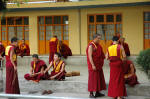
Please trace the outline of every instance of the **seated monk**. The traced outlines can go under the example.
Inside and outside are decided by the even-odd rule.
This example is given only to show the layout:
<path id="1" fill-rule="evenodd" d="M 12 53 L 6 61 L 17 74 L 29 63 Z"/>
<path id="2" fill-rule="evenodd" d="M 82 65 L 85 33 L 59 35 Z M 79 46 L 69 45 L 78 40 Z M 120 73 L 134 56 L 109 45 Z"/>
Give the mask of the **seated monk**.
<path id="1" fill-rule="evenodd" d="M 33 57 L 33 61 L 31 63 L 31 67 L 30 74 L 25 74 L 24 77 L 26 80 L 32 80 L 36 82 L 39 82 L 41 80 L 46 80 L 48 76 L 48 73 L 45 73 L 44 75 L 44 71 L 47 67 L 47 66 L 44 61 L 39 59 L 37 54 L 33 54 L 32 59 Z"/>
<path id="2" fill-rule="evenodd" d="M 60 81 L 65 79 L 65 72 L 66 74 L 65 69 L 65 65 L 64 61 L 61 60 L 61 55 L 60 54 L 56 52 L 54 55 L 54 60 L 50 62 L 50 64 L 48 68 L 43 72 L 46 73 L 51 69 L 49 68 L 53 67 L 53 70 L 50 75 L 49 79 L 52 80 L 60 80 Z"/>
<path id="3" fill-rule="evenodd" d="M 137 84 L 139 84 L 136 74 L 136 70 L 133 63 L 131 61 L 127 60 L 124 62 L 124 72 L 125 76 L 124 74 L 125 82 L 125 83 L 133 87 Z"/>
<path id="4" fill-rule="evenodd" d="M 60 46 L 59 47 L 60 53 L 65 59 L 69 56 L 72 56 L 72 53 L 70 48 L 65 44 L 61 41 L 60 42 Z"/>
<path id="5" fill-rule="evenodd" d="M 24 39 L 23 38 L 22 42 L 19 47 L 20 51 L 20 55 L 21 57 L 26 56 L 30 56 L 30 49 L 28 45 L 26 44 Z"/>

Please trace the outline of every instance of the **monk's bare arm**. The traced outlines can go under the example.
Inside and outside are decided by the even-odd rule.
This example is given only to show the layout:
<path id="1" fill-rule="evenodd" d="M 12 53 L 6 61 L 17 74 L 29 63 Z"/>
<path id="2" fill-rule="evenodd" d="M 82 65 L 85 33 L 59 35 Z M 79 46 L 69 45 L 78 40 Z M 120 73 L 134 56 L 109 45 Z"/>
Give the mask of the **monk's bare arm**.
<path id="1" fill-rule="evenodd" d="M 60 71 L 60 72 L 55 75 L 51 77 L 53 79 L 60 75 L 65 69 L 64 66 L 65 68 L 65 64 L 63 62 L 61 70 Z"/>
<path id="2" fill-rule="evenodd" d="M 10 52 L 10 58 L 11 62 L 13 65 L 15 70 L 17 70 L 17 68 L 13 60 L 14 49 L 13 48 Z"/>
<path id="3" fill-rule="evenodd" d="M 88 54 L 89 60 L 92 66 L 93 70 L 96 70 L 96 68 L 93 61 L 92 56 L 92 54 L 93 50 L 92 45 L 90 45 L 88 50 Z"/>
<path id="4" fill-rule="evenodd" d="M 31 66 L 30 73 L 31 74 L 33 74 L 33 68 Z"/>
<path id="5" fill-rule="evenodd" d="M 123 46 L 121 46 L 122 53 L 123 59 L 124 60 L 126 60 L 126 56 Z"/>
<path id="6" fill-rule="evenodd" d="M 109 56 L 107 51 L 106 56 L 105 54 L 107 61 L 109 58 Z"/>
<path id="7" fill-rule="evenodd" d="M 44 73 L 48 72 L 52 66 L 53 64 L 53 63 L 52 61 L 46 69 L 45 69 Z"/>

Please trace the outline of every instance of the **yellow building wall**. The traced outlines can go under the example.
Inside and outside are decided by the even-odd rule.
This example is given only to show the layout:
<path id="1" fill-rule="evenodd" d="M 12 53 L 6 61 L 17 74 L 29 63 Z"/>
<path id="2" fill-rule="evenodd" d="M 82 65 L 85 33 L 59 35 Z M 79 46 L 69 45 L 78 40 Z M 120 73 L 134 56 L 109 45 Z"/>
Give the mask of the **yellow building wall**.
<path id="1" fill-rule="evenodd" d="M 9 12 L 5 15 L 8 16 L 29 16 L 29 44 L 31 52 L 31 54 L 38 53 L 38 34 L 37 21 L 37 17 L 40 16 L 58 15 L 68 15 L 69 17 L 69 46 L 71 49 L 73 54 L 75 55 L 79 55 L 80 53 L 80 48 L 79 31 L 79 23 L 78 18 L 79 20 L 79 15 L 78 10 L 51 10 L 49 11 L 36 11 L 32 12 L 34 11 L 26 12 Z"/>
<path id="2" fill-rule="evenodd" d="M 81 53 L 83 55 L 85 55 L 85 51 L 88 43 L 88 34 L 87 19 L 87 15 L 90 14 L 109 13 L 122 13 L 122 17 L 123 23 L 122 21 L 123 27 L 122 25 L 123 31 L 123 35 L 126 39 L 126 41 L 129 45 L 130 50 L 132 55 L 136 55 L 139 54 L 140 51 L 143 50 L 144 43 L 143 40 L 144 40 L 143 33 L 143 15 L 144 11 L 150 11 L 150 7 L 148 6 L 138 7 L 138 6 L 136 7 L 121 7 L 105 8 L 100 8 L 86 9 L 82 9 L 81 12 L 82 13 L 81 16 L 82 19 L 81 20 L 82 22 L 80 23 L 85 24 L 81 26 L 81 50 L 82 48 Z"/>

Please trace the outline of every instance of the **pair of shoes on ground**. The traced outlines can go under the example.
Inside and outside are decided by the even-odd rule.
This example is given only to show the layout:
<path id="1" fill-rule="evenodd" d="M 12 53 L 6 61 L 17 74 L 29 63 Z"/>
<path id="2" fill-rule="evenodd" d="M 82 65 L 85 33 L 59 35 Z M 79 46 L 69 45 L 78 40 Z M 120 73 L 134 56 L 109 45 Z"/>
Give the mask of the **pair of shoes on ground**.
<path id="1" fill-rule="evenodd" d="M 44 90 L 42 94 L 42 95 L 46 94 L 50 94 L 54 93 L 50 90 Z"/>
<path id="2" fill-rule="evenodd" d="M 104 94 L 100 93 L 96 93 L 95 96 L 92 94 L 89 95 L 90 98 L 102 97 L 105 96 Z"/>

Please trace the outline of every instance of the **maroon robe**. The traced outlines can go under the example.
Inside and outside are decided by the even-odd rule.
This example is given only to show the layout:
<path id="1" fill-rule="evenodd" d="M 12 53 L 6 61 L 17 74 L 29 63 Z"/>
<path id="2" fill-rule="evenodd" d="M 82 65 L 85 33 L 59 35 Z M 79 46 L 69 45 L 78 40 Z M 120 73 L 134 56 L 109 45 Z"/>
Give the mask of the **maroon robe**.
<path id="1" fill-rule="evenodd" d="M 121 49 L 119 44 L 118 44 L 116 49 L 113 49 L 117 51 L 117 56 L 109 56 L 109 57 L 110 62 L 109 66 L 110 64 L 110 77 L 108 91 L 108 96 L 116 98 L 116 97 L 121 96 L 127 96 L 125 84 L 124 78 L 123 63 L 120 57 L 121 55 L 120 56 L 120 51 Z M 109 49 L 108 51 L 109 55 L 111 55 L 109 54 L 113 52 L 109 52 Z M 111 47 L 114 45 L 110 46 Z"/>
<path id="2" fill-rule="evenodd" d="M 6 47 L 6 54 L 5 52 L 6 56 L 6 88 L 5 92 L 8 94 L 20 94 L 19 82 L 18 81 L 18 76 L 17 72 L 14 71 L 14 67 L 10 59 L 10 55 L 11 49 L 12 51 L 15 47 L 11 45 L 10 45 Z M 15 58 L 14 62 L 16 65 L 17 67 L 17 57 L 15 57 L 16 59 Z"/>
<path id="3" fill-rule="evenodd" d="M 66 74 L 65 70 L 61 73 L 60 72 L 62 68 L 62 64 L 64 63 L 62 60 L 62 63 L 60 63 L 61 61 L 57 64 L 55 62 L 55 65 L 53 60 L 53 70 L 50 75 L 50 77 L 54 76 L 59 73 L 60 73 L 55 79 L 56 80 L 64 80 L 65 78 L 65 74 Z M 57 70 L 56 70 L 59 65 L 60 65 L 60 68 Z M 64 66 L 64 68 L 65 68 L 65 67 Z M 57 72 L 56 73 L 56 71 L 57 71 Z"/>
<path id="4" fill-rule="evenodd" d="M 56 38 L 51 38 L 51 40 L 49 42 L 49 64 L 52 60 L 53 61 L 54 54 L 57 52 L 58 52 L 57 45 L 58 47 L 58 39 Z"/>
<path id="5" fill-rule="evenodd" d="M 47 69 L 47 66 L 43 60 L 38 60 L 38 61 L 35 65 L 35 69 L 34 66 L 34 61 L 31 62 L 31 67 L 33 68 L 33 72 L 36 73 L 40 72 L 43 66 L 45 71 L 46 67 Z M 45 74 L 39 74 L 33 77 L 30 76 L 30 74 L 25 74 L 24 77 L 26 80 L 46 80 L 48 77 L 48 72 Z"/>
<path id="6" fill-rule="evenodd" d="M 66 58 L 69 56 L 73 56 L 72 55 L 71 49 L 65 44 L 61 44 L 63 45 L 60 45 L 60 52 L 63 57 Z"/>
<path id="7" fill-rule="evenodd" d="M 89 92 L 93 92 L 94 90 L 94 92 L 104 90 L 106 89 L 106 85 L 105 81 L 102 66 L 103 68 L 104 60 L 105 56 L 104 55 L 102 48 L 99 44 L 95 45 L 97 44 L 94 44 L 94 42 L 93 42 L 89 43 L 89 44 L 86 50 L 87 59 L 88 69 L 89 74 L 88 83 L 88 90 Z M 90 45 L 92 45 L 93 50 L 92 54 L 92 58 L 95 66 L 96 66 L 96 70 L 94 71 L 92 68 L 92 66 L 89 60 L 88 51 Z"/>
<path id="8" fill-rule="evenodd" d="M 23 56 L 21 57 L 26 56 L 30 56 L 30 49 L 28 45 L 26 44 L 22 44 L 19 46 L 20 50 L 20 56 Z"/>
<path id="9" fill-rule="evenodd" d="M 126 56 L 130 56 L 130 52 L 129 47 L 127 43 L 124 43 L 122 44 L 125 51 Z"/>
<path id="10" fill-rule="evenodd" d="M 135 73 L 131 73 L 131 69 L 130 65 L 133 64 L 132 62 L 128 60 L 124 62 L 124 72 L 125 76 L 130 76 L 127 78 L 125 78 L 125 83 L 131 86 L 132 87 L 133 87 L 137 84 L 139 84 L 136 74 L 136 70 L 135 67 L 131 68 L 135 70 L 133 70 L 134 72 Z M 135 65 L 133 65 L 133 66 L 134 66 Z"/>
<path id="11" fill-rule="evenodd" d="M 0 54 L 3 58 L 5 55 L 5 48 L 0 41 Z M 0 57 L 0 68 L 1 66 L 1 61 L 2 59 Z"/>

